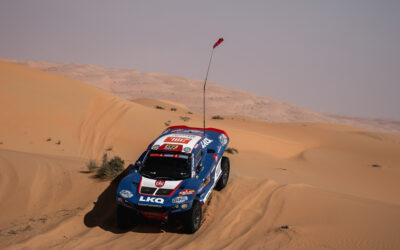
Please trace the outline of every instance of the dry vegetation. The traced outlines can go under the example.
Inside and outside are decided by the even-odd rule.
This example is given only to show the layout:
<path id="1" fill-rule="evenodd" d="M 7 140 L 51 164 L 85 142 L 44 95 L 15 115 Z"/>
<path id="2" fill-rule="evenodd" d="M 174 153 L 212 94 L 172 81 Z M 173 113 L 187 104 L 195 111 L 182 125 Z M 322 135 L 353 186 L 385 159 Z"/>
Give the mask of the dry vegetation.
<path id="1" fill-rule="evenodd" d="M 240 152 L 235 148 L 233 148 L 229 147 L 225 149 L 225 152 L 229 154 L 237 154 Z"/>
<path id="2" fill-rule="evenodd" d="M 212 119 L 219 120 L 224 120 L 224 118 L 223 117 L 219 115 L 214 115 L 216 116 L 212 116 Z"/>
<path id="3" fill-rule="evenodd" d="M 185 122 L 189 121 L 191 118 L 189 117 L 183 116 L 178 117 Z"/>
<path id="4" fill-rule="evenodd" d="M 96 173 L 95 177 L 100 179 L 107 180 L 111 180 L 118 176 L 123 170 L 124 168 L 124 162 L 121 157 L 117 156 L 115 156 L 109 160 L 106 152 L 103 156 L 102 162 L 100 166 L 98 166 L 96 161 L 92 159 L 87 164 L 88 171 L 91 173 L 96 172 Z"/>

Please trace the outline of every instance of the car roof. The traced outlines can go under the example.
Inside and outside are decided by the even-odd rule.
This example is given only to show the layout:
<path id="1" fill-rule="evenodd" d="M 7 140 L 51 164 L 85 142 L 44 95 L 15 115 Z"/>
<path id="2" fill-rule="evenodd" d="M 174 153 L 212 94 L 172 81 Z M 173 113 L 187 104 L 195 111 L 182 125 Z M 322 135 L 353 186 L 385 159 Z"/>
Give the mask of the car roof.
<path id="1" fill-rule="evenodd" d="M 173 126 L 167 128 L 151 145 L 150 143 L 149 149 L 161 151 L 179 152 L 186 153 L 194 153 L 198 147 L 205 148 L 211 146 L 215 149 L 219 145 L 223 144 L 227 144 L 229 138 L 225 131 L 213 128 L 206 128 L 206 129 L 184 126 Z"/>
<path id="2" fill-rule="evenodd" d="M 203 140 L 203 136 L 184 133 L 169 133 L 160 137 L 155 141 L 153 147 L 152 145 L 152 149 L 154 149 L 162 151 L 175 151 L 188 153 L 192 152 L 195 147 L 197 147 L 198 143 L 202 138 Z"/>

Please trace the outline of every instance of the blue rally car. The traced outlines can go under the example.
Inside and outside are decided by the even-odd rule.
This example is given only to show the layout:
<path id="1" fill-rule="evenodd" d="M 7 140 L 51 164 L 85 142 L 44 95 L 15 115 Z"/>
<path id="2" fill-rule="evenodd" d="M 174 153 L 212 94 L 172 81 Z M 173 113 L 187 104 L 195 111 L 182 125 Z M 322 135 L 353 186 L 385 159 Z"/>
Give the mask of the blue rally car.
<path id="1" fill-rule="evenodd" d="M 229 136 L 222 130 L 211 128 L 206 129 L 183 126 L 173 126 L 166 129 L 156 140 L 151 143 L 145 152 L 141 155 L 136 164 L 131 166 L 129 174 L 121 180 L 117 191 L 116 200 L 118 204 L 117 217 L 118 226 L 122 229 L 128 229 L 134 222 L 134 218 L 139 215 L 152 219 L 167 221 L 169 217 L 177 216 L 181 218 L 187 233 L 194 233 L 200 228 L 202 217 L 202 206 L 207 202 L 213 189 L 222 190 L 228 183 L 230 167 L 229 158 L 222 156 L 229 142 Z"/>

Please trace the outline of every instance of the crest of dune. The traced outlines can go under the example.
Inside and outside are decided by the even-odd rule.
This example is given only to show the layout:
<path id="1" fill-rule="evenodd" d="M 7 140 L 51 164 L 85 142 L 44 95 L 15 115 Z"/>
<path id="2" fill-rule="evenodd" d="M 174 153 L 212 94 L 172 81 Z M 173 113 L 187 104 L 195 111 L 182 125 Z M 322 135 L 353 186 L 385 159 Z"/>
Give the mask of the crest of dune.
<path id="1" fill-rule="evenodd" d="M 196 107 L 178 99 L 174 100 L 158 95 L 130 101 L 123 98 L 123 83 L 118 96 L 68 77 L 6 62 L 0 62 L 0 249 L 143 249 L 222 249 L 400 249 L 400 211 L 399 185 L 400 169 L 400 136 L 375 132 L 355 127 L 317 122 L 270 122 L 236 114 L 221 114 L 223 119 L 212 119 L 212 113 L 206 120 L 207 126 L 223 129 L 230 135 L 230 147 L 237 149 L 238 154 L 226 154 L 231 159 L 231 176 L 227 187 L 221 192 L 214 192 L 210 203 L 204 211 L 204 219 L 201 229 L 193 235 L 183 234 L 180 227 L 151 222 L 138 224 L 127 232 L 119 231 L 115 221 L 115 194 L 118 181 L 98 181 L 88 174 L 86 165 L 90 159 L 99 161 L 104 153 L 124 158 L 125 166 L 134 162 L 150 143 L 169 125 L 202 126 L 202 115 Z M 74 68 L 70 71 L 83 78 L 88 70 L 98 70 L 97 66 L 89 66 L 82 72 Z M 139 93 L 149 87 L 143 82 L 128 91 Z M 98 84 L 106 88 L 114 86 L 100 79 Z M 147 74 L 154 81 L 167 76 Z"/>

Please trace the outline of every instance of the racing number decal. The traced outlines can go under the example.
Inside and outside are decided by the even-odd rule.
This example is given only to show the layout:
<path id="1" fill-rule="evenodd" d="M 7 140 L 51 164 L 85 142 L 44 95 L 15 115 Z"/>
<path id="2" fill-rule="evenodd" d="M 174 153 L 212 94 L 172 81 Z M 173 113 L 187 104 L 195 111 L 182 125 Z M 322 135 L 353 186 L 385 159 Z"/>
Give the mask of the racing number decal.
<path id="1" fill-rule="evenodd" d="M 164 147 L 165 150 L 172 150 L 170 151 L 178 149 L 178 145 L 174 144 L 166 144 Z"/>

